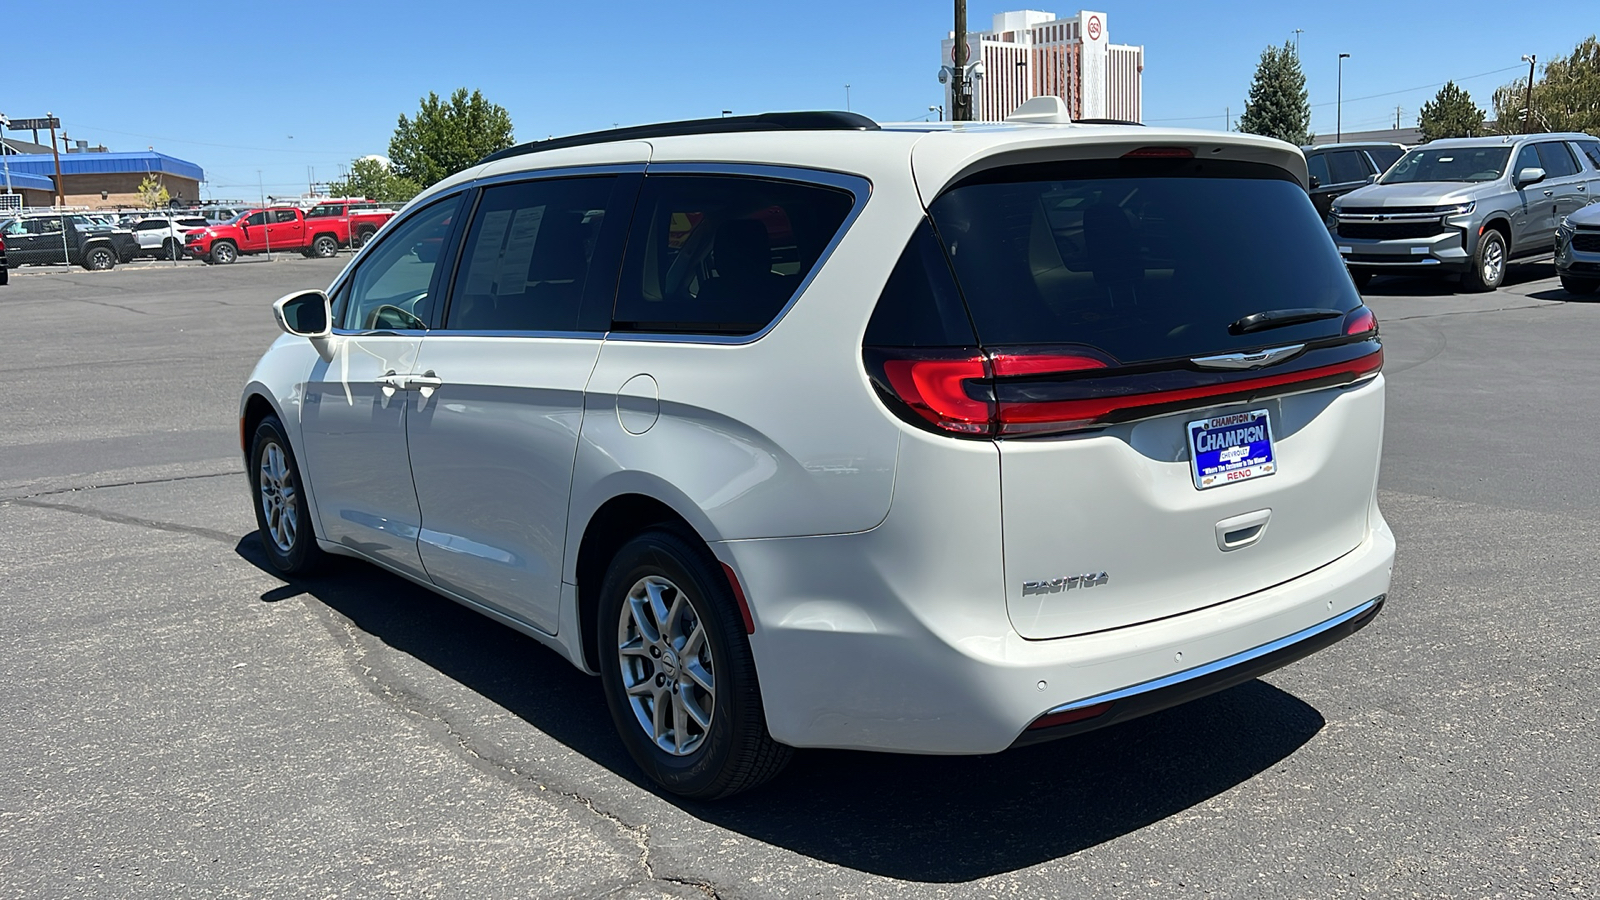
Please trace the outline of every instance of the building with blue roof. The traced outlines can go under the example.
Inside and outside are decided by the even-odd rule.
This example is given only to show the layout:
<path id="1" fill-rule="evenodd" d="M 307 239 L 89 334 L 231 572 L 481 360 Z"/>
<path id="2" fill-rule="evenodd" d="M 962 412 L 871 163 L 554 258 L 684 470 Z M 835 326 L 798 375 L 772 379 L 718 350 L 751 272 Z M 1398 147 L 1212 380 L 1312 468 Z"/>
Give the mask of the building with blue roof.
<path id="1" fill-rule="evenodd" d="M 205 176 L 199 165 L 151 150 L 132 152 L 101 152 L 73 150 L 60 155 L 61 186 L 65 205 L 104 208 L 138 206 L 141 202 L 138 191 L 139 183 L 153 175 L 163 184 L 174 201 L 182 204 L 201 200 L 200 185 Z M 45 180 L 47 190 L 53 191 L 57 160 L 51 153 L 7 153 L 5 162 L 13 177 L 13 187 L 33 191 L 34 187 L 20 185 L 18 176 Z M 30 196 L 27 205 L 37 205 Z"/>

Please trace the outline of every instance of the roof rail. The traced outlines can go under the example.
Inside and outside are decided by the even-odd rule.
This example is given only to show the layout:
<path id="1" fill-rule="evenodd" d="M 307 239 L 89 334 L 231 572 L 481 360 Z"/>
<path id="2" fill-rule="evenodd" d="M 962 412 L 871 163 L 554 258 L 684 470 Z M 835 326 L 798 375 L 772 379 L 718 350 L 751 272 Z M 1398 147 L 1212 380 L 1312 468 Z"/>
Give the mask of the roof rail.
<path id="1" fill-rule="evenodd" d="M 1116 118 L 1105 118 L 1082 118 L 1074 120 L 1074 124 L 1112 125 L 1131 126 L 1139 126 L 1143 127 L 1144 123 L 1132 120 Z"/>
<path id="2" fill-rule="evenodd" d="M 876 122 L 860 114 L 831 111 L 797 111 L 655 123 L 573 135 L 520 144 L 489 155 L 480 160 L 480 164 L 528 153 L 610 142 L 688 135 L 778 131 L 867 131 L 880 129 Z"/>

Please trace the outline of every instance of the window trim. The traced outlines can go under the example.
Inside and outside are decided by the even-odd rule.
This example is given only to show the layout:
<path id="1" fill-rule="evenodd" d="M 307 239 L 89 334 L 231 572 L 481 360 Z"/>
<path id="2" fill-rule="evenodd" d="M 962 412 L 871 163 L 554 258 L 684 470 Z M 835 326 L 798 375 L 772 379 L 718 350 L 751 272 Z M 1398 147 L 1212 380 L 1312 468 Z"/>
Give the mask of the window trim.
<path id="1" fill-rule="evenodd" d="M 808 272 L 779 310 L 764 327 L 747 335 L 729 335 L 606 331 L 606 341 L 684 344 L 744 345 L 754 343 L 767 335 L 783 320 L 825 266 L 834 251 L 848 233 L 870 199 L 873 185 L 865 176 L 820 169 L 765 164 L 673 162 L 669 163 L 652 163 L 645 167 L 645 184 L 651 175 L 716 175 L 757 178 L 841 189 L 852 195 L 852 206 L 833 236 L 820 253 Z M 615 316 L 615 296 L 613 296 L 611 316 Z"/>
<path id="2" fill-rule="evenodd" d="M 442 203 L 453 201 L 460 205 L 470 188 L 465 187 L 431 197 L 396 219 L 391 228 L 388 224 L 378 232 L 378 238 L 366 243 L 351 262 L 329 287 L 327 293 L 331 299 L 348 286 L 354 274 L 364 263 L 372 248 L 381 246 L 415 219 Z M 331 334 L 345 336 L 388 335 L 411 337 L 419 337 L 430 333 L 439 320 L 437 311 L 430 317 L 431 323 L 428 329 L 348 329 L 337 326 L 331 328 Z M 445 246 L 441 248 L 441 263 L 445 254 L 451 254 L 452 261 L 458 245 L 462 226 L 459 213 L 445 239 Z M 436 265 L 430 281 L 430 294 L 434 290 L 444 266 Z M 453 263 L 449 268 L 453 271 Z"/>

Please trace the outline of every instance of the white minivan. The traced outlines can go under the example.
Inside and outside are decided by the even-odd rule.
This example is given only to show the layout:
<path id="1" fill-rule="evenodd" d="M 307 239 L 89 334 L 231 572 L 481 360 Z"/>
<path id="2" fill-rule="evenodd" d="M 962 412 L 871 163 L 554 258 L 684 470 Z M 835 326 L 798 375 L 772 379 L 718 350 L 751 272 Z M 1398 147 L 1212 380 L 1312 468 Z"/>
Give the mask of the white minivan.
<path id="1" fill-rule="evenodd" d="M 263 543 L 273 567 L 292 576 L 330 553 L 371 561 L 536 638 L 601 680 L 620 736 L 639 766 L 669 791 L 699 799 L 725 796 L 770 779 L 798 747 L 979 755 L 1110 725 L 1237 684 L 1331 644 L 1375 619 L 1387 594 L 1395 542 L 1374 500 L 1385 414 L 1379 333 L 1306 193 L 1307 169 L 1299 148 L 1253 135 L 1073 123 L 1035 100 L 1015 122 L 884 125 L 847 113 L 787 113 L 645 126 L 520 145 L 435 185 L 407 206 L 326 290 L 287 295 L 274 308 L 285 334 L 263 356 L 242 394 L 241 436 Z"/>

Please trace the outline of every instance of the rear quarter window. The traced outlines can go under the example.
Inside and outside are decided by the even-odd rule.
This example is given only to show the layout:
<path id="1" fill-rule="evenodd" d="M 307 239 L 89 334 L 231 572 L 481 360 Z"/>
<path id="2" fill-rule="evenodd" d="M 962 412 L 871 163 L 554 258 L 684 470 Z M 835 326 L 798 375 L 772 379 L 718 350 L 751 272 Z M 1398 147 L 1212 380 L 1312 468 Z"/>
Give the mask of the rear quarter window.
<path id="1" fill-rule="evenodd" d="M 748 335 L 764 329 L 783 309 L 840 230 L 855 202 L 850 192 L 821 185 L 741 176 L 664 174 L 646 177 L 636 208 L 614 311 L 613 330 L 673 334 Z"/>

